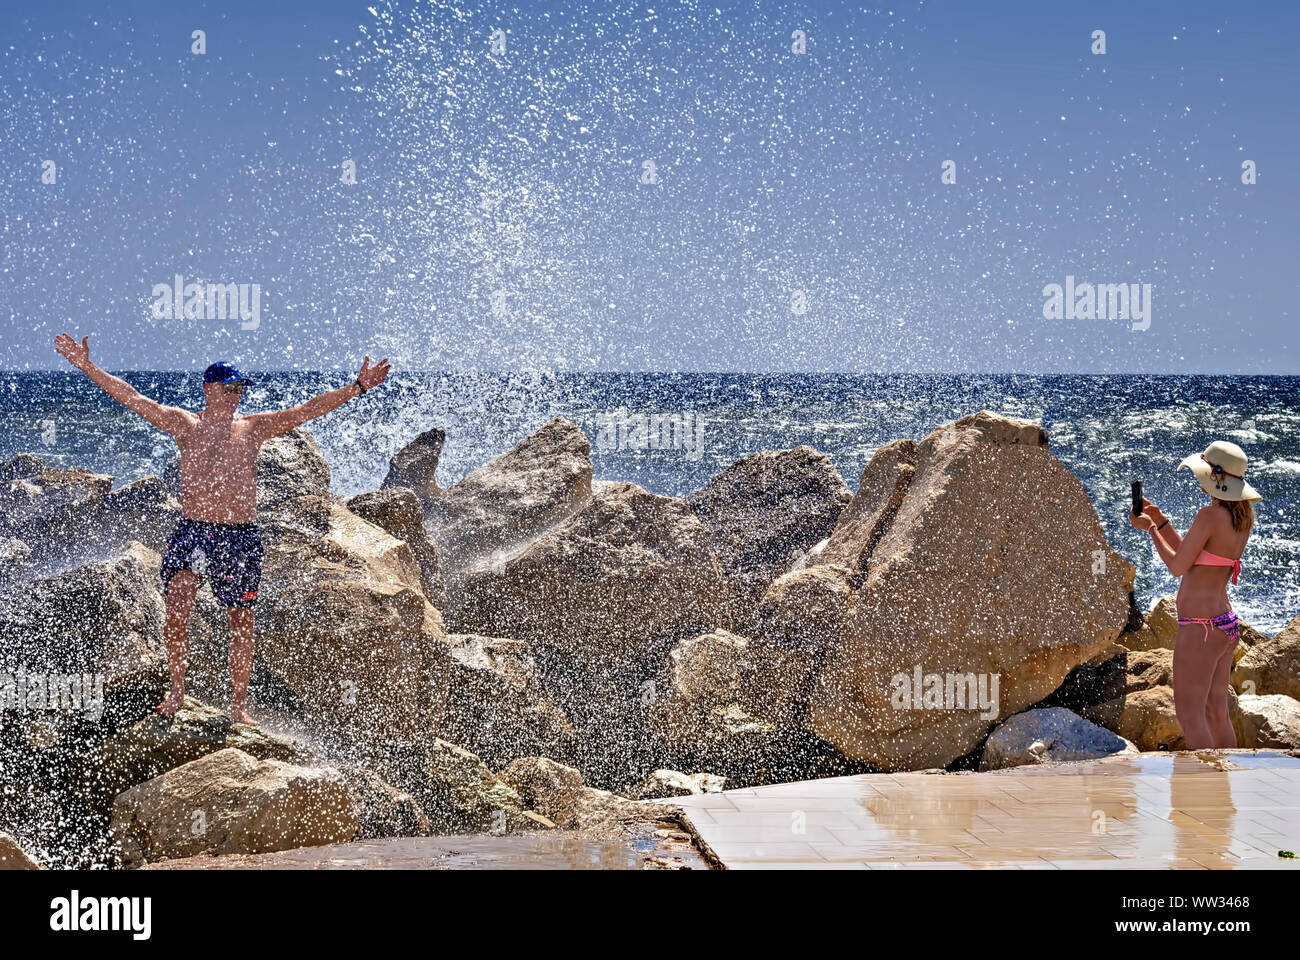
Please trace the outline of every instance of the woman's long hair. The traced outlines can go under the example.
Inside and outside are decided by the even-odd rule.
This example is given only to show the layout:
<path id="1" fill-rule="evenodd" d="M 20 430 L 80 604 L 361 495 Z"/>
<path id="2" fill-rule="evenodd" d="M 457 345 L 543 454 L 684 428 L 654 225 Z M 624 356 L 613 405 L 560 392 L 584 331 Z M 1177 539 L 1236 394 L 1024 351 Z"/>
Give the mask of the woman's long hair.
<path id="1" fill-rule="evenodd" d="M 1216 498 L 1212 498 L 1213 503 L 1227 509 L 1230 515 L 1233 529 L 1238 532 L 1243 532 L 1251 530 L 1255 521 L 1253 508 L 1250 501 L 1245 500 L 1227 501 Z"/>

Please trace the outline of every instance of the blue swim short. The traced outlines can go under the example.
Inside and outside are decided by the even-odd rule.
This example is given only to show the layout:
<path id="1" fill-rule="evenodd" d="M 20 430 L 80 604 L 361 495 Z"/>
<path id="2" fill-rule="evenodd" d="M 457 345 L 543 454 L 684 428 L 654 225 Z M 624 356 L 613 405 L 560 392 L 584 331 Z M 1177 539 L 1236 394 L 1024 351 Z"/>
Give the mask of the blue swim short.
<path id="1" fill-rule="evenodd" d="M 258 525 L 254 523 L 226 524 L 199 521 L 182 518 L 169 540 L 162 559 L 161 576 L 165 594 L 172 578 L 178 571 L 187 569 L 201 576 L 207 576 L 219 605 L 226 607 L 253 607 L 257 600 L 263 556 L 263 548 Z"/>

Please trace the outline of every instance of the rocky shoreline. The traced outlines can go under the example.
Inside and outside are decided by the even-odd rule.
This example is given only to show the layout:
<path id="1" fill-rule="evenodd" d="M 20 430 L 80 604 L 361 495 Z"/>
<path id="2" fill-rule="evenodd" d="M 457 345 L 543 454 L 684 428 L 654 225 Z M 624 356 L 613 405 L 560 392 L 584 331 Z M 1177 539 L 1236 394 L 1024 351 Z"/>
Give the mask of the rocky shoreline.
<path id="1" fill-rule="evenodd" d="M 387 838 L 559 831 L 624 843 L 646 831 L 681 829 L 669 805 L 642 802 L 657 797 L 869 771 L 986 770 L 1183 746 L 1172 701 L 1172 597 L 1142 614 L 1133 597 L 1134 568 L 1109 547 L 1081 483 L 1055 459 L 1041 426 L 983 411 L 877 450 L 853 494 L 824 455 L 807 446 L 747 455 L 684 499 L 593 478 L 589 439 L 560 417 L 445 490 L 435 479 L 444 433 L 430 429 L 394 456 L 381 490 L 344 499 L 330 492 L 330 467 L 305 429 L 266 444 L 259 460 L 259 512 L 266 548 L 251 698 L 263 729 L 233 725 L 212 706 L 229 698 L 226 623 L 205 587 L 191 623 L 189 701 L 170 725 L 151 711 L 167 690 L 158 553 L 179 516 L 176 469 L 112 490 L 112 477 L 50 467 L 27 453 L 0 465 L 0 685 L 12 702 L 0 715 L 0 866 L 20 863 L 23 849 L 50 866 L 135 866 L 210 855 L 239 856 Z M 1239 746 L 1300 747 L 1300 617 L 1273 638 L 1245 630 L 1229 698 Z M 59 687 L 64 677 L 100 678 L 96 709 L 49 709 L 49 702 L 94 687 Z"/>

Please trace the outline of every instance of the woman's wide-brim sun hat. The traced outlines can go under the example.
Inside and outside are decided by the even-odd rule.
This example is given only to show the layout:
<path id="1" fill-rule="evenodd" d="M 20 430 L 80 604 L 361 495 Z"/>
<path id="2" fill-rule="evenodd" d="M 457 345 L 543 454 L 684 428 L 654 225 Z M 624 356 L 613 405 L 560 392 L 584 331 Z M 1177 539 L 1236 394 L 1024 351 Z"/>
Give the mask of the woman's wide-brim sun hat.
<path id="1" fill-rule="evenodd" d="M 1188 467 L 1196 477 L 1205 493 L 1224 501 L 1261 501 L 1262 497 L 1244 478 L 1247 462 L 1247 458 L 1243 450 L 1235 444 L 1227 441 L 1215 441 L 1202 453 L 1186 457 L 1179 465 L 1178 469 Z"/>

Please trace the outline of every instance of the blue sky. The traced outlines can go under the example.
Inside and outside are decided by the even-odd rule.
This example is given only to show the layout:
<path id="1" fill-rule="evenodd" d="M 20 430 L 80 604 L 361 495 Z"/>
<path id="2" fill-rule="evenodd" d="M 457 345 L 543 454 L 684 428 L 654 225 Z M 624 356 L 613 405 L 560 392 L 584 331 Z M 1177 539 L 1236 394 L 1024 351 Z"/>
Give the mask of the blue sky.
<path id="1" fill-rule="evenodd" d="M 93 356 L 110 369 L 199 369 L 220 356 L 254 369 L 352 369 L 364 352 L 409 369 L 1296 373 L 1297 133 L 1296 5 L 1183 3 L 527 3 L 69 3 L 57 1 L 11 10 L 0 34 L 0 232 L 0 369 L 60 368 L 51 340 L 62 330 L 91 336 Z M 222 318 L 155 319 L 151 291 L 179 275 L 193 282 L 258 284 L 262 300 L 255 330 Z M 1044 319 L 1044 286 L 1076 282 L 1152 284 L 1150 328 L 1115 319 Z M 1095 29 L 1106 31 L 1106 55 L 1089 52 Z M 191 53 L 192 30 L 205 30 L 207 53 Z M 793 30 L 807 32 L 807 54 L 791 52 Z M 1258 183 L 1241 183 L 1242 161 L 1255 161 Z M 356 161 L 357 184 L 340 181 L 344 160 Z M 504 54 L 489 48 L 496 27 L 506 31 Z M 43 161 L 55 161 L 56 183 L 42 183 Z M 940 182 L 946 160 L 955 163 L 956 183 Z"/>

